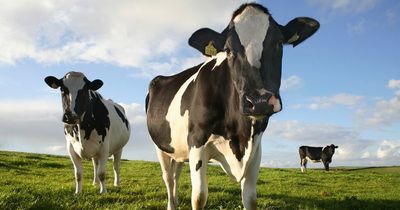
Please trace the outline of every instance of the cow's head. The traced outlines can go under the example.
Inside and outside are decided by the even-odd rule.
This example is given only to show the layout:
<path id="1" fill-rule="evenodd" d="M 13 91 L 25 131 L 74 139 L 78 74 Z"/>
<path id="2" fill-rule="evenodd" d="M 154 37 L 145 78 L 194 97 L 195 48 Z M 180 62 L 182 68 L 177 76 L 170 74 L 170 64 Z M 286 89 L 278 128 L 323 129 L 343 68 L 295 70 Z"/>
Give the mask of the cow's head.
<path id="1" fill-rule="evenodd" d="M 323 158 L 326 158 L 328 162 L 331 162 L 331 159 L 334 153 L 335 153 L 335 149 L 339 147 L 333 144 L 330 145 L 325 145 L 327 146 L 323 147 L 322 152 Z"/>
<path id="2" fill-rule="evenodd" d="M 60 88 L 61 92 L 63 109 L 63 114 L 62 121 L 67 124 L 75 124 L 79 123 L 81 118 L 88 109 L 90 109 L 89 104 L 89 90 L 98 90 L 104 83 L 100 80 L 89 81 L 83 73 L 77 72 L 68 72 L 63 78 L 59 79 L 53 76 L 49 76 L 45 78 L 45 82 L 52 88 L 56 89 Z"/>
<path id="3" fill-rule="evenodd" d="M 281 111 L 282 105 L 279 90 L 281 83 L 281 70 L 282 52 L 283 44 L 290 44 L 296 46 L 316 32 L 319 27 L 319 23 L 313 19 L 305 17 L 296 18 L 289 22 L 286 26 L 282 26 L 276 23 L 266 8 L 258 4 L 253 3 L 249 4 L 245 4 L 235 11 L 229 24 L 223 32 L 219 33 L 207 28 L 198 29 L 189 39 L 189 44 L 207 56 L 212 56 L 220 52 L 226 53 L 230 73 L 235 87 L 240 97 L 240 108 L 242 113 L 248 116 L 268 116 L 274 113 Z"/>

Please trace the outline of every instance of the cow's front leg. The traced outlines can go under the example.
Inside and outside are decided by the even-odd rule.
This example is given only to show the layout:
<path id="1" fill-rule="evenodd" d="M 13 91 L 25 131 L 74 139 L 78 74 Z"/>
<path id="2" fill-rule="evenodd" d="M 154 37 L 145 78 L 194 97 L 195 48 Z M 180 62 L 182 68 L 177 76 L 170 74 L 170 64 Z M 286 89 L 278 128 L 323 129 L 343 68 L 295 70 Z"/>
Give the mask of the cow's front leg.
<path id="1" fill-rule="evenodd" d="M 324 167 L 326 171 L 329 171 L 329 162 L 323 160 L 322 162 L 323 162 Z"/>
<path id="2" fill-rule="evenodd" d="M 68 143 L 67 142 L 68 153 L 69 151 L 71 161 L 73 162 L 74 168 L 74 174 L 75 178 L 76 186 L 75 194 L 78 194 L 82 192 L 82 188 L 83 170 L 82 161 L 80 157 L 78 156 L 74 150 L 72 145 Z"/>
<path id="3" fill-rule="evenodd" d="M 192 192 L 191 201 L 193 210 L 204 209 L 207 200 L 208 192 L 208 185 L 206 173 L 207 169 L 207 164 L 208 160 L 204 151 L 204 146 L 197 147 L 192 145 L 189 152 L 189 161 L 191 177 L 192 188 Z"/>
<path id="4" fill-rule="evenodd" d="M 242 200 L 244 207 L 244 209 L 249 210 L 253 210 L 257 209 L 257 202 L 256 185 L 258 177 L 261 158 L 261 145 L 259 145 L 256 150 L 252 161 L 251 161 L 243 178 L 241 181 L 242 195 Z"/>

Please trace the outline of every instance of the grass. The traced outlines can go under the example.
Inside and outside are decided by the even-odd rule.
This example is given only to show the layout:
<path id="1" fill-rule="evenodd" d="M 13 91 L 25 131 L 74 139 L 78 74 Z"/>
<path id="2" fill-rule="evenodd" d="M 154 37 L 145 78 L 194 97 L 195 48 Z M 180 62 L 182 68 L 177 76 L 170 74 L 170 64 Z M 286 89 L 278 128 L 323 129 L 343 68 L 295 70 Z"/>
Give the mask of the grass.
<path id="1" fill-rule="evenodd" d="M 0 151 L 0 209 L 124 209 L 166 209 L 167 201 L 165 188 L 158 163 L 141 161 L 121 161 L 121 189 L 112 186 L 113 177 L 111 160 L 108 164 L 107 179 L 108 194 L 99 195 L 99 186 L 92 186 L 92 168 L 91 161 L 84 161 L 84 178 L 83 193 L 78 196 L 74 195 L 74 187 L 73 167 L 69 157 Z M 329 172 L 317 169 L 309 169 L 307 174 L 302 174 L 299 169 L 281 169 L 261 168 L 257 188 L 259 209 L 383 209 L 400 209 L 400 167 L 379 167 L 377 168 L 334 168 Z M 242 209 L 240 185 L 230 180 L 218 166 L 209 166 L 208 174 L 209 182 L 209 195 L 206 209 Z M 191 188 L 188 165 L 185 165 L 181 178 L 179 188 L 180 202 L 179 209 L 190 209 L 190 193 Z"/>

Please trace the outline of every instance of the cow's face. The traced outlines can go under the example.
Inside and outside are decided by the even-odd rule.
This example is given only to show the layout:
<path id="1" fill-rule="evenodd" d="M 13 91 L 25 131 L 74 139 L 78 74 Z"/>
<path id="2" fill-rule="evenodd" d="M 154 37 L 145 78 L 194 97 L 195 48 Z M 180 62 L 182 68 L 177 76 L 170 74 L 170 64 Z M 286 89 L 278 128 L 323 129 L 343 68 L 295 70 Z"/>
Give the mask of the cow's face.
<path id="1" fill-rule="evenodd" d="M 60 88 L 61 92 L 63 109 L 63 114 L 62 121 L 67 124 L 75 124 L 79 123 L 81 118 L 90 107 L 90 102 L 89 90 L 96 90 L 100 88 L 104 83 L 100 80 L 95 80 L 91 82 L 85 77 L 83 73 L 77 72 L 68 72 L 63 78 L 59 79 L 52 76 L 45 77 L 45 83 L 52 88 L 56 89 Z"/>
<path id="2" fill-rule="evenodd" d="M 211 52 L 218 52 L 225 51 L 231 77 L 235 88 L 239 96 L 240 104 L 240 110 L 244 115 L 256 117 L 271 115 L 282 110 L 282 105 L 279 90 L 281 82 L 281 70 L 282 52 L 283 44 L 292 44 L 295 46 L 313 34 L 319 28 L 319 23 L 311 18 L 296 18 L 284 26 L 277 24 L 266 9 L 260 5 L 256 4 L 244 4 L 234 13 L 229 25 L 221 34 L 207 28 L 201 29 L 195 32 L 189 40 L 189 44 L 208 56 L 212 56 Z"/>

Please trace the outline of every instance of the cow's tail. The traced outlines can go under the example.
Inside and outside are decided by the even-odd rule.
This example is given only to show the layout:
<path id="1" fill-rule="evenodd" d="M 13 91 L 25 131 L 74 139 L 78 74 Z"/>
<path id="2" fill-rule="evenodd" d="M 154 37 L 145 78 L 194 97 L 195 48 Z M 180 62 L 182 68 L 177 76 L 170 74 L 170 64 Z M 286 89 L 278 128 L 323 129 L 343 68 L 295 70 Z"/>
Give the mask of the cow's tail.
<path id="1" fill-rule="evenodd" d="M 149 102 L 149 93 L 147 93 L 145 101 L 145 111 L 147 115 L 148 106 Z"/>

